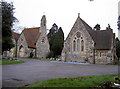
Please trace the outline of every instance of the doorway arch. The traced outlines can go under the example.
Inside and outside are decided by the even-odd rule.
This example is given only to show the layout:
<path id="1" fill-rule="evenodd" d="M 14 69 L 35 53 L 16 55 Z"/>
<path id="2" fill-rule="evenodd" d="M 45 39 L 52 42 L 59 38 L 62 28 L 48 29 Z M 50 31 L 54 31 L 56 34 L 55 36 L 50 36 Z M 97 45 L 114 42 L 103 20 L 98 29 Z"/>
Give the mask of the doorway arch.
<path id="1" fill-rule="evenodd" d="M 25 55 L 25 50 L 23 46 L 21 45 L 19 48 L 19 57 L 24 57 Z"/>

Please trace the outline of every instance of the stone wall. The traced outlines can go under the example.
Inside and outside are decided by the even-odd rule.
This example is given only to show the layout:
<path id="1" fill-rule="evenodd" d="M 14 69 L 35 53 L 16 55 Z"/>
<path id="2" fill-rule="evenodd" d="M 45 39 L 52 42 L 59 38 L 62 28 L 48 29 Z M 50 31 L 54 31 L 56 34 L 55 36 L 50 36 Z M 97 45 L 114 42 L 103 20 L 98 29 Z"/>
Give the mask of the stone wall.
<path id="1" fill-rule="evenodd" d="M 28 47 L 24 34 L 22 33 L 19 38 L 18 40 L 17 47 L 17 56 L 20 57 L 29 57 L 30 51 L 29 52 L 30 49 Z M 22 56 L 20 56 L 21 53 L 20 50 L 22 46 L 24 51 L 22 52 Z"/>
<path id="2" fill-rule="evenodd" d="M 89 31 L 87 30 L 92 30 L 92 29 L 88 27 L 90 26 L 87 26 L 85 22 L 84 22 L 78 17 L 70 32 L 67 37 L 65 41 L 64 46 L 62 53 L 62 57 L 61 55 L 62 60 L 72 62 L 85 62 L 94 63 L 94 57 L 95 59 L 95 63 L 101 64 L 105 64 L 112 63 L 114 58 L 113 59 L 114 54 L 113 56 L 113 51 L 112 51 L 114 47 L 114 45 L 111 45 L 111 49 L 109 50 L 95 50 L 94 52 L 94 43 L 95 45 L 94 41 L 90 35 Z M 80 51 L 76 50 L 72 48 L 75 48 L 74 45 L 76 41 L 78 38 L 77 39 L 76 35 L 79 31 L 80 35 L 80 38 L 81 36 L 80 40 L 82 39 L 84 42 L 84 51 L 78 50 Z M 114 40 L 112 38 L 112 43 L 110 44 L 114 44 Z M 80 49 L 82 48 L 82 44 L 81 42 L 79 46 L 81 47 Z"/>
<path id="3" fill-rule="evenodd" d="M 112 57 L 112 53 L 111 50 L 96 50 L 95 53 L 95 62 L 101 64 L 106 64 L 114 62 L 113 61 Z"/>
<path id="4" fill-rule="evenodd" d="M 36 43 L 36 56 L 40 58 L 46 58 L 49 52 L 50 52 L 49 48 L 49 44 L 47 36 L 46 21 L 47 23 L 46 18 L 46 17 L 44 14 L 41 20 L 40 34 L 40 35 Z"/>
<path id="5" fill-rule="evenodd" d="M 46 35 L 42 36 L 44 35 L 40 35 L 40 36 L 36 44 L 36 53 L 37 57 L 42 58 L 46 58 L 46 57 L 50 51 L 49 50 L 49 44 L 48 39 Z"/>
<path id="6" fill-rule="evenodd" d="M 92 58 L 93 60 L 93 54 L 94 42 L 91 37 L 87 30 L 88 29 L 85 29 L 84 25 L 79 21 L 80 22 L 76 21 L 68 36 L 65 41 L 64 46 L 62 53 L 62 60 L 68 61 L 79 62 L 84 62 L 88 59 L 89 62 L 93 62 Z M 73 43 L 72 45 L 74 38 L 74 34 L 75 36 L 77 32 L 80 32 L 81 36 L 84 41 L 84 51 L 73 51 Z"/>

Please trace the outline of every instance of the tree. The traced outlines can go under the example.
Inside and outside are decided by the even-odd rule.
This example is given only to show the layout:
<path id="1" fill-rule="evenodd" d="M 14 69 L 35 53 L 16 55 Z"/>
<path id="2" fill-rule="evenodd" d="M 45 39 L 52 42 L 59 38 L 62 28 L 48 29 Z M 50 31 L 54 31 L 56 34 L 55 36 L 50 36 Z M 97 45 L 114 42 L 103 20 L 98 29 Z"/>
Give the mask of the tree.
<path id="1" fill-rule="evenodd" d="M 10 50 L 13 46 L 14 48 L 14 45 L 12 39 L 12 28 L 14 24 L 15 20 L 16 21 L 18 20 L 13 16 L 14 12 L 13 10 L 16 8 L 13 7 L 13 3 L 11 2 L 12 3 L 8 3 L 4 1 L 2 1 L 1 4 L 1 8 L 0 9 L 2 9 L 2 54 L 4 50 L 5 51 Z"/>
<path id="2" fill-rule="evenodd" d="M 110 24 L 107 25 L 109 26 L 105 28 L 108 30 L 112 29 L 111 28 Z"/>
<path id="3" fill-rule="evenodd" d="M 53 44 L 53 41 L 55 37 L 55 34 L 58 30 L 58 26 L 54 23 L 52 26 L 52 27 L 49 32 L 47 36 L 49 41 L 50 46 L 50 50 L 53 50 L 51 48 Z"/>
<path id="4" fill-rule="evenodd" d="M 116 38 L 116 54 L 118 58 L 119 61 L 120 58 L 120 42 L 118 38 Z"/>
<path id="5" fill-rule="evenodd" d="M 64 45 L 64 34 L 61 27 L 58 29 L 58 33 L 57 31 L 54 37 L 52 48 L 53 54 L 54 52 L 54 57 L 56 57 L 60 56 Z"/>
<path id="6" fill-rule="evenodd" d="M 64 34 L 61 27 L 58 29 L 58 27 L 55 23 L 51 26 L 53 27 L 51 28 L 48 34 L 48 38 L 50 46 L 50 52 L 49 57 L 54 57 L 55 58 L 59 56 L 59 54 L 60 56 L 63 48 L 64 40 Z"/>
<path id="7" fill-rule="evenodd" d="M 117 37 L 116 39 L 116 53 L 119 60 L 120 58 L 120 41 Z M 119 15 L 117 23 L 118 29 L 119 31 L 120 29 L 120 17 Z"/>
<path id="8" fill-rule="evenodd" d="M 0 37 L 0 57 L 2 53 L 2 14 L 1 3 L 0 4 L 0 34 L 1 32 Z"/>
<path id="9" fill-rule="evenodd" d="M 120 15 L 118 18 L 117 27 L 118 25 L 118 30 L 120 30 Z"/>
<path id="10" fill-rule="evenodd" d="M 99 24 L 96 24 L 94 28 L 94 30 L 100 30 L 101 28 Z"/>

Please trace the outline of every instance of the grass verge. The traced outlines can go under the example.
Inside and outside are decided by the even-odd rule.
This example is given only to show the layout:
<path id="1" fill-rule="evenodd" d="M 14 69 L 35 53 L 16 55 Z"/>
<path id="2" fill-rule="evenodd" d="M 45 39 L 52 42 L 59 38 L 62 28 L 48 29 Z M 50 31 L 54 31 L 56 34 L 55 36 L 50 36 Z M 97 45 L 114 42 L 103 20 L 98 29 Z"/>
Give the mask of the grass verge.
<path id="1" fill-rule="evenodd" d="M 93 76 L 84 76 L 80 77 L 68 78 L 64 78 L 52 79 L 44 81 L 36 82 L 25 87 L 96 87 L 103 83 L 105 81 L 109 81 L 114 82 L 116 77 L 118 77 L 118 74 L 114 74 L 112 75 L 107 75 Z"/>
<path id="2" fill-rule="evenodd" d="M 24 61 L 18 60 L 0 60 L 0 65 L 6 65 L 15 64 L 24 63 Z"/>

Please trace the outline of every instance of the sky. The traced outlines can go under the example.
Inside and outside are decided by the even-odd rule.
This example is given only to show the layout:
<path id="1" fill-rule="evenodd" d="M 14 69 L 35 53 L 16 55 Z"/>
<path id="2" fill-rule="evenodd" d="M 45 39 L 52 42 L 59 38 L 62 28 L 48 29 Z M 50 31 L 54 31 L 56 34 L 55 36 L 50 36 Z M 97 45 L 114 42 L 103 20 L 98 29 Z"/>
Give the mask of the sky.
<path id="1" fill-rule="evenodd" d="M 92 1 L 86 0 L 5 0 L 8 1 L 12 1 L 14 5 L 15 9 L 15 11 L 14 15 L 19 21 L 15 26 L 16 28 L 21 27 L 28 27 L 26 28 L 35 27 L 39 27 L 40 25 L 40 21 L 42 17 L 45 13 L 47 21 L 47 29 L 50 29 L 55 22 L 58 26 L 58 27 L 62 27 L 65 36 L 66 38 L 76 20 L 78 16 L 78 13 L 80 13 L 80 17 L 93 28 L 96 24 L 100 24 L 101 28 L 101 30 L 105 30 L 109 23 L 115 34 L 116 32 L 116 38 L 118 35 L 117 25 L 118 15 L 118 3 L 120 0 L 96 0 Z M 18 31 L 21 32 L 22 30 Z"/>

